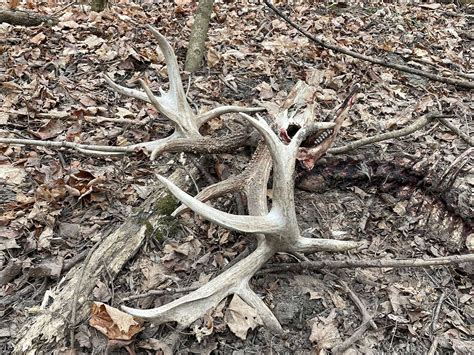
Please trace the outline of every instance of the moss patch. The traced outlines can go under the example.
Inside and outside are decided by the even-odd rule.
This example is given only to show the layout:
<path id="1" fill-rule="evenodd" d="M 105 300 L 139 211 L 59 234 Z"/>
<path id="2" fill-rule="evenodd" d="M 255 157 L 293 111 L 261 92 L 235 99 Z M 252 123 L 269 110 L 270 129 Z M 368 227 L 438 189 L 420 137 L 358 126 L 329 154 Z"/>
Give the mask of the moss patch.
<path id="1" fill-rule="evenodd" d="M 154 207 L 156 212 L 158 212 L 160 215 L 171 216 L 172 212 L 178 207 L 178 203 L 176 199 L 170 194 L 168 194 L 162 198 L 158 199 L 155 203 Z"/>

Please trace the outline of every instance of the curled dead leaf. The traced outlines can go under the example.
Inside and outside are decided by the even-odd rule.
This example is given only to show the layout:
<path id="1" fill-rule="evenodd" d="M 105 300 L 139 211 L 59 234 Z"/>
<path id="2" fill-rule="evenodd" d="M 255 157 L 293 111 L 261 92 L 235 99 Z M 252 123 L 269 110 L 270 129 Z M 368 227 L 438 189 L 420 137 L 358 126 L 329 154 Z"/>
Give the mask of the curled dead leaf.
<path id="1" fill-rule="evenodd" d="M 91 309 L 91 318 L 89 322 L 90 326 L 95 328 L 112 340 L 130 340 L 134 335 L 143 330 L 142 324 L 132 316 L 115 308 L 99 302 L 93 302 Z"/>

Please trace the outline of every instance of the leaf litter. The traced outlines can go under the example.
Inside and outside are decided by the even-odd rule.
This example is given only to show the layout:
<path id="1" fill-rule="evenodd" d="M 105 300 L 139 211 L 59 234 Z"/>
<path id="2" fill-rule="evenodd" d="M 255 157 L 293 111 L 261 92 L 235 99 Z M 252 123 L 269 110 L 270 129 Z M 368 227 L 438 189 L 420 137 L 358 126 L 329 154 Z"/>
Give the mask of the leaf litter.
<path id="1" fill-rule="evenodd" d="M 5 65 L 0 68 L 0 136 L 5 137 L 65 141 L 93 144 L 125 145 L 168 136 L 170 128 L 150 105 L 115 94 L 105 86 L 100 76 L 103 71 L 126 86 L 135 86 L 141 76 L 166 88 L 167 76 L 163 59 L 150 35 L 125 20 L 155 24 L 171 42 L 182 64 L 195 8 L 193 0 L 155 3 L 145 2 L 141 5 L 117 5 L 99 15 L 75 5 L 66 9 L 55 27 L 27 27 L 0 25 L 0 54 Z M 311 85 L 316 115 L 323 119 L 343 98 L 344 89 L 357 80 L 365 86 L 339 139 L 340 143 L 402 127 L 424 114 L 439 109 L 453 114 L 460 129 L 470 132 L 474 100 L 471 93 L 376 66 L 315 46 L 256 2 L 216 1 L 208 40 L 204 70 L 182 78 L 191 83 L 188 95 L 192 101 L 206 105 L 221 104 L 264 105 L 272 114 L 300 79 Z M 0 269 L 2 274 L 0 340 L 9 350 L 15 333 L 27 315 L 14 310 L 41 304 L 46 288 L 54 287 L 64 274 L 65 264 L 95 243 L 97 233 L 104 234 L 118 226 L 147 195 L 147 190 L 155 181 L 155 174 L 175 170 L 178 159 L 167 155 L 163 164 L 151 165 L 146 157 L 138 155 L 121 159 L 87 157 L 67 150 L 0 145 Z M 423 270 L 369 269 L 344 271 L 339 277 L 349 277 L 380 327 L 352 346 L 352 351 L 425 352 L 435 337 L 441 348 L 462 353 L 471 345 L 472 284 L 467 269 L 440 268 Z M 468 73 L 471 68 L 468 37 L 470 18 L 451 4 L 349 6 L 279 2 L 303 27 L 358 52 L 450 75 L 451 70 Z M 289 331 L 287 339 L 274 339 L 252 315 L 253 309 L 236 296 L 193 326 L 194 336 L 182 348 L 253 351 L 325 351 L 351 334 L 360 324 L 360 315 L 345 293 L 325 274 L 307 275 L 303 284 L 297 275 L 288 274 L 281 278 L 270 275 L 256 278 L 253 285 Z M 451 239 L 453 225 L 442 208 L 419 221 L 413 217 L 414 209 L 427 202 L 402 199 L 398 193 L 371 191 L 371 186 L 355 185 L 359 192 L 341 187 L 318 194 L 296 193 L 302 229 L 316 228 L 312 233 L 356 233 L 365 200 L 378 195 L 363 234 L 370 246 L 361 255 L 381 258 L 437 256 L 467 249 L 472 252 L 472 233 L 459 232 L 459 238 Z M 206 281 L 252 244 L 245 237 L 230 233 L 187 213 L 174 235 L 152 237 L 139 255 L 116 280 L 95 280 L 94 297 L 118 306 L 121 297 L 154 289 L 187 286 L 197 280 Z M 390 161 L 392 152 L 403 152 L 446 168 L 466 147 L 450 132 L 442 128 L 405 137 L 402 142 L 388 141 L 376 144 L 368 156 L 382 154 Z M 142 326 L 109 305 L 94 303 L 96 325 L 109 339 L 130 341 Z M 209 171 L 220 179 L 223 169 L 242 169 L 246 158 L 230 156 L 224 163 L 218 161 Z M 76 338 L 84 349 L 101 347 L 101 341 L 82 325 Z M 149 332 L 136 344 L 144 349 L 170 351 Z M 177 295 L 165 295 L 141 300 L 143 308 L 162 305 Z M 151 119 L 148 125 L 116 124 L 103 118 Z M 219 208 L 235 213 L 236 208 L 230 199 L 218 201 Z M 433 313 L 444 289 L 448 292 L 436 320 Z M 425 233 L 427 224 L 445 226 L 436 233 Z M 212 131 L 222 129 L 222 122 L 215 121 L 208 127 Z M 321 254 L 314 256 L 338 259 L 342 256 Z M 289 257 L 281 254 L 275 261 L 287 262 Z M 50 12 L 43 4 L 34 10 Z"/>

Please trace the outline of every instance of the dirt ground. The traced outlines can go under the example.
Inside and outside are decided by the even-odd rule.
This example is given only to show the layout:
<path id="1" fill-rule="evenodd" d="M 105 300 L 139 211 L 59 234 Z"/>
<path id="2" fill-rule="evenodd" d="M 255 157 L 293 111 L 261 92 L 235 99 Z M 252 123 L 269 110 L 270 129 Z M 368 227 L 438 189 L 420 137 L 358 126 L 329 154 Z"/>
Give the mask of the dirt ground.
<path id="1" fill-rule="evenodd" d="M 184 62 L 195 2 L 185 1 L 115 5 L 101 14 L 90 12 L 86 5 L 74 5 L 62 10 L 58 26 L 23 27 L 0 24 L 0 137 L 79 142 L 93 144 L 124 145 L 157 139 L 169 135 L 173 127 L 149 104 L 115 94 L 105 83 L 100 74 L 106 72 L 123 85 L 136 87 L 138 78 L 147 77 L 154 92 L 167 85 L 166 68 L 152 36 L 143 25 L 154 24 L 174 47 L 180 65 Z M 68 270 L 81 263 L 98 238 L 117 228 L 150 193 L 157 183 L 156 174 L 168 175 L 177 168 L 204 167 L 213 178 L 219 181 L 244 169 L 255 146 L 242 147 L 233 154 L 212 155 L 205 158 L 182 154 L 166 154 L 153 164 L 143 153 L 120 158 L 84 156 L 74 150 L 0 144 L 0 271 L 16 258 L 21 266 L 17 275 L 3 284 L 0 293 L 0 353 L 10 353 L 26 320 L 48 310 L 48 292 L 59 286 Z M 286 334 L 277 337 L 262 326 L 250 331 L 243 340 L 230 331 L 225 315 L 228 299 L 191 327 L 178 332 L 175 353 L 270 354 L 323 354 L 352 335 L 364 321 L 347 288 L 361 299 L 374 323 L 345 353 L 426 353 L 435 346 L 436 353 L 470 354 L 474 348 L 473 319 L 472 263 L 431 268 L 363 268 L 294 272 L 259 272 L 252 280 L 252 286 L 280 321 Z M 321 160 L 312 172 L 299 173 L 295 198 L 302 234 L 308 236 L 364 241 L 364 248 L 343 254 L 318 253 L 307 257 L 312 260 L 423 258 L 472 253 L 474 248 L 472 226 L 474 181 L 472 152 L 457 160 L 470 146 L 437 122 L 399 140 L 389 140 Z M 452 115 L 451 122 L 467 134 L 472 134 L 473 91 L 380 67 L 314 45 L 257 1 L 215 1 L 203 70 L 193 74 L 183 73 L 183 83 L 193 105 L 202 112 L 220 104 L 279 106 L 299 79 L 315 87 L 318 118 L 323 118 L 340 104 L 352 83 L 359 82 L 363 87 L 335 145 L 407 126 L 423 115 L 435 112 Z M 360 53 L 446 75 L 456 71 L 472 81 L 472 8 L 452 5 L 353 5 L 319 3 L 290 5 L 284 1 L 277 5 L 307 30 Z M 86 281 L 97 284 L 90 301 L 100 301 L 120 309 L 124 298 L 152 290 L 194 286 L 212 278 L 240 254 L 254 246 L 252 238 L 222 229 L 189 212 L 176 219 L 169 219 L 169 234 L 148 237 L 140 251 L 115 279 L 105 272 L 100 279 Z M 147 323 L 130 344 L 117 343 L 111 353 L 161 353 L 161 340 L 176 329 L 174 324 L 154 326 Z M 104 353 L 108 339 L 84 320 L 76 328 L 76 350 L 80 353 Z M 204 128 L 208 134 L 222 135 L 235 129 L 236 114 L 213 120 Z M 136 308 L 155 308 L 180 296 L 170 293 L 126 302 Z M 221 210 L 238 214 L 240 196 L 230 195 L 212 203 Z M 190 195 L 210 184 L 203 176 L 197 174 Z M 298 262 L 291 254 L 278 254 L 269 264 Z M 32 10 L 52 14 L 61 9 L 39 5 Z M 61 338 L 50 351 L 68 348 L 68 339 Z M 136 123 L 107 122 L 103 117 L 134 119 Z"/>

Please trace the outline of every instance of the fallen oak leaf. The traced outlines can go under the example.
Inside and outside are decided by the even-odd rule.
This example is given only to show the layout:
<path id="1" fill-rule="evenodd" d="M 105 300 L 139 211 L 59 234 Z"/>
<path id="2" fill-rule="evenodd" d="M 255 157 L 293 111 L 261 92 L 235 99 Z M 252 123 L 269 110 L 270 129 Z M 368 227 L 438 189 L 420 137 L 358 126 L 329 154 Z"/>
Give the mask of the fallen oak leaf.
<path id="1" fill-rule="evenodd" d="M 132 316 L 117 309 L 100 302 L 93 302 L 91 309 L 91 318 L 89 322 L 90 326 L 95 328 L 105 335 L 111 340 L 129 340 L 137 333 L 144 329 L 141 323 Z"/>
<path id="2" fill-rule="evenodd" d="M 234 295 L 231 302 L 228 307 L 225 316 L 225 320 L 231 331 L 238 337 L 243 340 L 245 340 L 249 329 L 253 329 L 260 325 L 264 325 L 260 317 L 256 311 L 246 303 L 238 296 Z"/>

